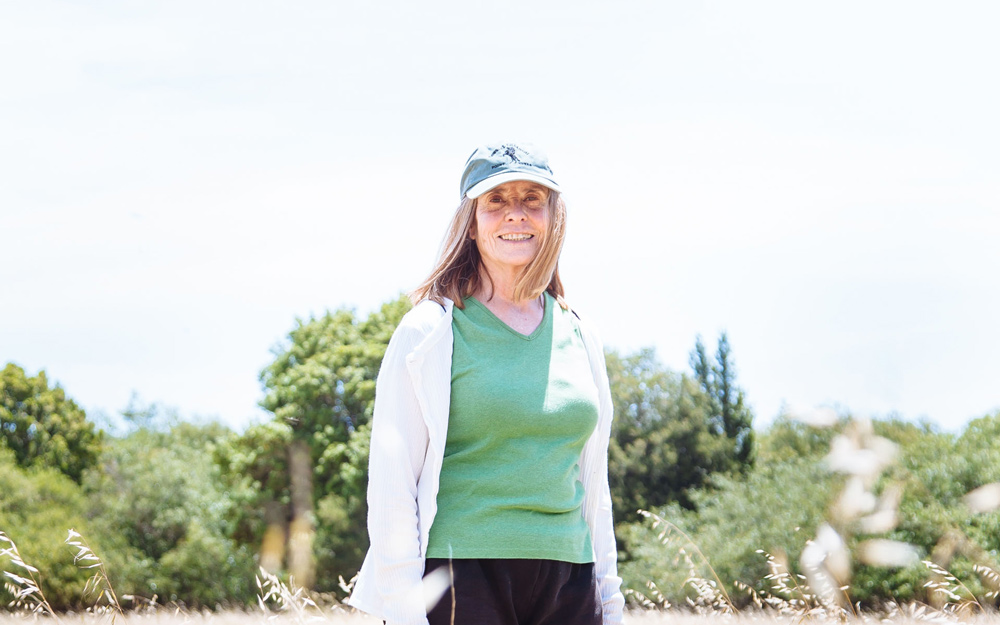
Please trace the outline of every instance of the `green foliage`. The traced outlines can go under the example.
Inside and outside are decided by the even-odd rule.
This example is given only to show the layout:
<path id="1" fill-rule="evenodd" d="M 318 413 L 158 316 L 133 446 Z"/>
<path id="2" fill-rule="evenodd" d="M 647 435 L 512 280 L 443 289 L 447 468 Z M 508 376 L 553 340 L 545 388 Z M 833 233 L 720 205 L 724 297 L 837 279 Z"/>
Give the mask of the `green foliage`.
<path id="1" fill-rule="evenodd" d="M 80 486 L 55 469 L 42 466 L 20 468 L 13 452 L 0 446 L 0 529 L 16 542 L 25 562 L 39 569 L 43 592 L 53 608 L 57 610 L 76 609 L 86 604 L 83 589 L 87 575 L 73 564 L 73 552 L 63 544 L 70 528 L 88 529 L 88 521 L 85 516 L 85 498 Z M 0 570 L 9 570 L 20 575 L 25 573 L 14 568 L 0 556 Z M 0 602 L 5 606 L 13 598 L 0 586 Z"/>
<path id="2" fill-rule="evenodd" d="M 158 595 L 163 600 L 198 606 L 231 602 L 246 603 L 252 600 L 255 566 L 251 550 L 234 542 L 233 509 L 239 502 L 226 487 L 214 458 L 216 448 L 236 436 L 220 424 L 199 425 L 179 422 L 163 432 L 141 428 L 120 439 L 111 439 L 97 469 L 88 473 L 85 485 L 91 496 L 90 513 L 101 536 L 115 537 L 113 547 L 104 557 L 112 582 L 121 594 Z"/>
<path id="3" fill-rule="evenodd" d="M 336 443 L 327 449 L 327 460 L 340 468 L 332 482 L 335 486 L 318 500 L 316 512 L 318 523 L 316 547 L 317 569 L 330 577 L 330 582 L 336 580 L 336 573 L 349 577 L 363 559 L 368 546 L 366 518 L 367 510 L 366 493 L 371 423 L 367 423 L 358 428 L 347 443 Z M 342 568 L 344 563 L 358 563 L 346 569 Z"/>
<path id="4" fill-rule="evenodd" d="M 314 516 L 318 522 L 314 545 L 317 562 L 317 590 L 338 592 L 337 575 L 350 574 L 359 567 L 367 547 L 366 502 L 368 447 L 376 377 L 391 334 L 411 305 L 408 299 L 402 296 L 361 320 L 352 311 L 343 309 L 306 321 L 299 321 L 275 354 L 275 360 L 260 375 L 266 393 L 261 405 L 276 415 L 272 422 L 253 427 L 216 453 L 216 460 L 234 486 L 240 485 L 247 498 L 242 504 L 252 512 L 237 514 L 237 535 L 243 545 L 260 545 L 268 525 L 276 522 L 287 525 L 299 511 L 294 510 L 289 458 L 293 445 L 303 442 L 308 450 Z"/>
<path id="5" fill-rule="evenodd" d="M 230 522 L 233 528 L 232 537 L 242 545 L 259 546 L 269 523 L 279 520 L 284 521 L 290 504 L 288 452 L 292 439 L 292 428 L 287 424 L 274 420 L 251 426 L 242 435 L 231 437 L 221 442 L 213 449 L 213 458 L 235 504 L 230 508 Z"/>
<path id="6" fill-rule="evenodd" d="M 987 588 L 971 568 L 975 565 L 984 565 L 997 570 L 1000 566 L 1000 512 L 973 513 L 964 504 L 964 495 L 980 486 L 1000 481 L 1000 412 L 970 422 L 960 437 L 939 432 L 927 424 L 915 425 L 895 420 L 876 422 L 876 430 L 900 443 L 899 464 L 889 478 L 904 485 L 904 496 L 899 508 L 900 523 L 890 536 L 917 545 L 930 558 L 956 575 L 975 593 L 981 596 Z M 858 599 L 867 600 L 890 595 L 928 601 L 932 599 L 922 585 L 914 583 L 915 572 L 865 568 L 859 570 L 856 579 Z"/>
<path id="7" fill-rule="evenodd" d="M 634 546 L 632 559 L 622 564 L 621 571 L 626 586 L 641 592 L 647 581 L 653 581 L 671 603 L 682 603 L 690 590 L 685 584 L 691 572 L 683 554 L 689 555 L 698 575 L 709 579 L 713 577 L 705 562 L 695 555 L 698 548 L 733 594 L 732 581 L 742 581 L 761 590 L 767 585 L 767 560 L 758 550 L 764 550 L 796 561 L 806 540 L 813 535 L 824 514 L 830 495 L 831 478 L 821 466 L 810 460 L 794 459 L 784 462 L 759 465 L 745 476 L 716 475 L 712 479 L 712 487 L 690 492 L 696 510 L 685 509 L 675 504 L 658 510 L 658 514 L 672 523 L 690 537 L 691 543 L 679 533 L 668 530 L 661 540 L 662 528 L 652 529 L 648 523 L 633 523 L 621 529 L 629 544 Z"/>
<path id="8" fill-rule="evenodd" d="M 149 588 L 169 600 L 189 605 L 217 608 L 235 605 L 246 605 L 254 596 L 253 580 L 256 573 L 251 553 L 246 547 L 236 546 L 232 540 L 213 527 L 206 525 L 204 519 L 194 518 L 186 525 L 183 538 L 160 558 L 149 582 Z"/>
<path id="9" fill-rule="evenodd" d="M 700 336 L 696 338 L 696 345 L 690 356 L 690 365 L 703 392 L 709 397 L 711 409 L 709 420 L 711 430 L 719 436 L 723 436 L 730 441 L 729 448 L 728 471 L 746 471 L 752 466 L 754 449 L 753 414 L 745 402 L 745 392 L 736 384 L 736 372 L 727 335 L 724 331 L 719 337 L 713 365 L 709 360 Z"/>
<path id="10" fill-rule="evenodd" d="M 661 366 L 650 348 L 625 356 L 609 350 L 607 358 L 615 415 L 609 453 L 609 474 L 617 518 L 626 523 L 638 520 L 638 511 L 676 502 L 689 509 L 694 506 L 688 490 L 706 486 L 713 473 L 746 471 L 753 463 L 752 413 L 745 404 L 744 393 L 736 384 L 730 349 L 726 335 L 721 334 L 715 364 L 711 364 L 699 338 L 690 358 L 695 379 L 669 371 Z"/>
<path id="11" fill-rule="evenodd" d="M 342 309 L 308 321 L 299 321 L 284 345 L 277 349 L 275 361 L 261 372 L 261 379 L 267 393 L 260 405 L 274 413 L 277 420 L 289 424 L 299 437 L 306 439 L 314 450 L 313 457 L 319 458 L 330 441 L 346 441 L 351 433 L 370 419 L 374 400 L 375 378 L 393 330 L 410 306 L 408 298 L 402 297 L 388 303 L 363 321 L 356 319 L 353 311 Z M 317 487 L 323 488 L 323 474 L 335 473 L 335 468 L 320 465 L 317 469 Z"/>
<path id="12" fill-rule="evenodd" d="M 768 464 L 800 458 L 804 459 L 819 460 L 829 452 L 834 430 L 829 428 L 816 428 L 782 415 L 774 421 L 763 435 L 758 436 L 757 455 L 759 463 Z"/>
<path id="13" fill-rule="evenodd" d="M 637 521 L 639 509 L 650 509 L 675 500 L 688 507 L 692 506 L 687 490 L 705 485 L 710 474 L 726 467 L 726 450 L 719 437 L 710 432 L 709 422 L 710 400 L 691 379 L 669 371 L 659 364 L 652 349 L 648 348 L 627 356 L 609 350 L 607 360 L 615 413 L 609 450 L 609 476 L 617 518 L 626 521 Z"/>
<path id="14" fill-rule="evenodd" d="M 955 455 L 970 462 L 959 478 L 971 490 L 987 484 L 1000 482 L 1000 410 L 994 414 L 972 421 L 955 443 Z M 964 550 L 972 559 L 985 560 L 994 565 L 1000 560 L 1000 512 L 972 514 L 960 527 L 970 542 L 983 551 Z"/>
<path id="15" fill-rule="evenodd" d="M 685 509 L 675 504 L 658 510 L 658 514 L 691 537 L 690 544 L 676 532 L 667 531 L 662 542 L 650 523 L 628 523 L 618 528 L 632 550 L 620 568 L 627 585 L 641 593 L 650 579 L 668 599 L 676 604 L 692 591 L 684 585 L 689 573 L 688 555 L 698 575 L 711 578 L 705 562 L 694 556 L 696 545 L 735 598 L 733 582 L 740 581 L 760 591 L 766 589 L 767 562 L 757 549 L 767 550 L 787 563 L 792 573 L 800 572 L 799 558 L 807 540 L 812 538 L 819 523 L 832 518 L 844 478 L 829 473 L 825 460 L 837 428 L 820 430 L 781 417 L 759 436 L 758 462 L 746 475 L 720 474 L 713 476 L 709 487 L 688 491 L 695 509 Z M 915 424 L 893 419 L 874 422 L 874 431 L 898 444 L 897 461 L 876 484 L 875 493 L 895 485 L 902 488 L 897 525 L 886 533 L 870 535 L 859 531 L 848 540 L 848 548 L 855 554 L 861 541 L 871 538 L 886 538 L 915 545 L 923 555 L 954 573 L 971 592 L 982 598 L 989 587 L 972 568 L 977 564 L 1000 570 L 1000 512 L 973 513 L 964 505 L 964 494 L 980 486 L 1000 481 L 1000 412 L 971 422 L 959 437 L 937 431 L 927 424 Z M 934 577 L 922 564 L 899 568 L 873 566 L 855 562 L 849 592 L 851 599 L 870 606 L 884 600 L 933 602 L 925 583 Z"/>
<path id="16" fill-rule="evenodd" d="M 95 463 L 101 449 L 102 435 L 86 417 L 85 413 L 72 399 L 68 399 L 58 385 L 50 388 L 44 370 L 30 378 L 23 369 L 9 362 L 0 372 L 0 438 L 13 453 L 19 466 L 45 466 L 54 468 L 80 483 L 84 470 Z"/>

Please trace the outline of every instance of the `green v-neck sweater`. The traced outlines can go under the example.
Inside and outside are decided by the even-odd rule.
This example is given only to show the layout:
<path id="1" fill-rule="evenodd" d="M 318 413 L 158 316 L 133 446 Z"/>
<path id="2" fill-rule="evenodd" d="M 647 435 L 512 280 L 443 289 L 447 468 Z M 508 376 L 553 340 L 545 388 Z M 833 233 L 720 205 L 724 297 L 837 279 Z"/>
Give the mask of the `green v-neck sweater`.
<path id="1" fill-rule="evenodd" d="M 427 558 L 530 558 L 582 563 L 595 561 L 589 530 L 580 510 L 585 492 L 579 478 L 581 451 L 597 425 L 598 398 L 583 339 L 571 315 L 546 294 L 543 321 L 531 335 L 523 335 L 510 328 L 473 297 L 465 300 L 465 309 L 454 308 L 450 414 L 435 519 L 429 532 Z"/>

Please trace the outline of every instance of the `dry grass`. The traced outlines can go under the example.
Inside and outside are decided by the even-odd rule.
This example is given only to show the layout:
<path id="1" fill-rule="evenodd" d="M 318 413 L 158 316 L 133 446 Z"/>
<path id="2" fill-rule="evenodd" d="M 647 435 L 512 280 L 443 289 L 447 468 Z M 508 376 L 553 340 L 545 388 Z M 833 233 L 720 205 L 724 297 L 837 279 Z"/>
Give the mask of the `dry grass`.
<path id="1" fill-rule="evenodd" d="M 303 621 L 297 615 L 265 613 L 260 611 L 196 612 L 162 609 L 157 611 L 138 614 L 129 613 L 118 623 L 127 623 L 131 625 L 298 625 L 304 623 L 329 623 L 339 625 L 369 625 L 376 623 L 380 625 L 382 621 L 360 614 L 348 614 L 344 612 L 328 612 L 312 615 Z M 59 617 L 59 622 L 65 625 L 107 625 L 109 617 L 102 615 L 86 613 L 82 614 L 64 614 Z M 29 615 L 0 614 L 0 625 L 19 625 L 45 619 L 37 619 Z"/>
<path id="2" fill-rule="evenodd" d="M 126 614 L 127 622 L 136 625 L 298 625 L 305 623 L 328 623 L 332 625 L 364 625 L 381 624 L 380 620 L 359 613 L 351 614 L 340 611 L 328 611 L 311 616 L 304 621 L 292 614 L 269 614 L 258 611 L 241 612 L 237 611 L 216 613 L 172 611 L 164 609 L 154 613 Z M 702 615 L 677 611 L 633 611 L 626 612 L 624 625 L 802 625 L 803 619 L 799 616 L 783 616 L 770 613 L 744 613 L 736 615 Z M 891 623 L 895 625 L 926 625 L 930 622 L 960 622 L 972 625 L 993 625 L 1000 622 L 1000 616 L 979 616 L 959 621 L 942 621 L 927 615 L 908 615 L 900 614 L 892 618 L 871 616 L 867 618 L 840 620 L 808 619 L 812 623 L 825 623 L 847 625 L 862 625 Z M 60 622 L 69 625 L 103 625 L 108 622 L 108 617 L 94 614 L 65 614 L 60 617 Z M 23 625 L 28 622 L 44 622 L 45 618 L 0 613 L 0 625 Z"/>

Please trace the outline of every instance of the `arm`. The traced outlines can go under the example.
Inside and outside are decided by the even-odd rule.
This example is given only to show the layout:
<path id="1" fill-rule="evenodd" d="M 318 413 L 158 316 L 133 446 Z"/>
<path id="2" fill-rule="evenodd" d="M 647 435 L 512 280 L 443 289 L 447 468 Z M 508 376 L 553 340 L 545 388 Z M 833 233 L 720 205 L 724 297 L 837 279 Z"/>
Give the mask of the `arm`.
<path id="1" fill-rule="evenodd" d="M 423 336 L 417 329 L 401 326 L 392 336 L 377 378 L 370 451 L 368 495 L 368 528 L 371 544 L 369 553 L 375 588 L 380 596 L 382 605 L 380 616 L 390 625 L 427 625 L 426 614 L 422 592 L 423 559 L 420 552 L 418 522 L 417 484 L 427 450 L 428 434 L 405 359 Z"/>
<path id="2" fill-rule="evenodd" d="M 617 574 L 617 548 L 615 540 L 610 489 L 608 478 L 608 452 L 613 414 L 613 406 L 603 347 L 598 337 L 586 325 L 580 323 L 598 393 L 599 416 L 597 429 L 585 448 L 582 459 L 581 468 L 585 491 L 584 513 L 591 530 L 595 556 L 595 572 L 602 602 L 605 625 L 617 625 L 623 621 L 624 597 L 620 590 L 621 579 Z"/>

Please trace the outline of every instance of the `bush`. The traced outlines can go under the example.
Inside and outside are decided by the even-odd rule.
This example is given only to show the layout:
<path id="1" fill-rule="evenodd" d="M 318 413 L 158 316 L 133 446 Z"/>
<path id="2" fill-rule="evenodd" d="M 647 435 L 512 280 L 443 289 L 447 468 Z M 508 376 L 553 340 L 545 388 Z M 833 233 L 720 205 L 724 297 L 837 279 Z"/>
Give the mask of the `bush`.
<path id="1" fill-rule="evenodd" d="M 897 508 L 898 525 L 884 534 L 866 536 L 854 522 L 838 521 L 831 505 L 840 492 L 845 479 L 828 472 L 824 460 L 835 430 L 820 430 L 780 419 L 760 438 L 757 466 L 745 477 L 714 476 L 710 487 L 689 492 L 695 510 L 669 506 L 656 512 L 690 537 L 690 544 L 675 531 L 666 530 L 665 540 L 658 540 L 663 528 L 652 528 L 649 523 L 625 524 L 618 529 L 628 543 L 630 559 L 622 561 L 621 570 L 627 586 L 642 593 L 647 581 L 652 581 L 669 601 L 677 603 L 694 592 L 684 585 L 690 574 L 685 552 L 700 576 L 710 578 L 709 562 L 730 594 L 736 580 L 762 591 L 769 585 L 767 562 L 757 550 L 765 550 L 788 562 L 793 574 L 800 569 L 798 561 L 805 543 L 814 537 L 818 524 L 828 519 L 847 540 L 848 551 L 856 553 L 859 542 L 877 536 L 911 544 L 923 556 L 950 570 L 981 602 L 989 589 L 973 569 L 976 564 L 1000 571 L 1000 512 L 973 514 L 962 501 L 967 492 L 982 485 L 1000 481 L 1000 412 L 972 422 L 961 436 L 940 433 L 929 425 L 908 423 L 892 419 L 874 422 L 875 432 L 899 444 L 897 460 L 873 486 L 873 493 L 884 493 L 889 487 L 901 487 L 903 496 Z M 849 591 L 851 599 L 871 606 L 886 601 L 935 601 L 924 584 L 933 577 L 931 570 L 920 564 L 899 568 L 871 566 L 855 561 Z M 699 557 L 696 548 L 707 558 L 707 563 Z"/>
<path id="2" fill-rule="evenodd" d="M 256 567 L 251 549 L 237 546 L 232 537 L 235 500 L 223 483 L 218 466 L 213 459 L 215 449 L 235 435 L 219 424 L 199 425 L 179 422 L 164 432 L 142 427 L 123 438 L 111 440 L 101 458 L 100 469 L 89 473 L 85 482 L 92 499 L 91 510 L 95 525 L 102 536 L 117 537 L 112 549 L 105 557 L 112 582 L 121 594 L 158 595 L 163 600 L 194 606 L 212 606 L 229 603 L 246 604 L 254 598 L 253 583 Z"/>
<path id="3" fill-rule="evenodd" d="M 714 578 L 710 565 L 731 594 L 733 581 L 741 581 L 762 591 L 767 583 L 765 576 L 769 573 L 765 556 L 759 550 L 782 555 L 794 562 L 824 516 L 832 490 L 833 477 L 814 460 L 794 459 L 772 464 L 761 463 L 743 479 L 721 476 L 713 478 L 713 488 L 691 492 L 697 510 L 687 510 L 675 505 L 658 510 L 657 514 L 690 537 L 690 542 L 674 529 L 652 528 L 649 522 L 632 524 L 623 531 L 634 557 L 620 566 L 627 587 L 642 593 L 647 581 L 652 581 L 669 601 L 679 604 L 694 591 L 684 585 L 691 573 L 685 554 L 689 557 L 698 575 L 707 579 Z"/>
<path id="4" fill-rule="evenodd" d="M 24 562 L 39 569 L 43 592 L 53 608 L 59 610 L 79 608 L 87 603 L 87 598 L 83 596 L 84 585 L 88 575 L 73 563 L 74 551 L 64 544 L 70 527 L 86 533 L 90 528 L 85 515 L 86 501 L 81 488 L 64 474 L 52 468 L 38 467 L 26 469 L 17 466 L 14 453 L 0 446 L 0 530 L 6 533 L 17 545 Z M 13 568 L 9 561 L 0 558 L 0 569 L 20 574 L 24 573 Z M 0 588 L 0 600 L 5 605 L 14 599 L 6 589 Z"/>

